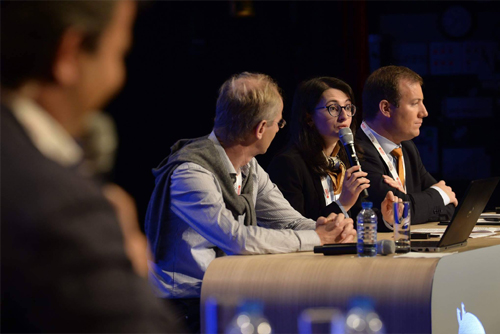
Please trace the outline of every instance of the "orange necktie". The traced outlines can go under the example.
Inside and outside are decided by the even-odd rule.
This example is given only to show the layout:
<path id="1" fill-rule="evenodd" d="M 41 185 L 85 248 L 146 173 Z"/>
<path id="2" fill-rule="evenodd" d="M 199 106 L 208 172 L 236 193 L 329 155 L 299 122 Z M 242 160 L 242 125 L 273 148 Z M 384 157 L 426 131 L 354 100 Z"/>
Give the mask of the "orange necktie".
<path id="1" fill-rule="evenodd" d="M 400 147 L 397 148 L 391 151 L 391 155 L 397 158 L 397 166 L 398 174 L 404 189 L 405 184 L 404 171 L 403 163 L 404 165 L 402 150 Z"/>

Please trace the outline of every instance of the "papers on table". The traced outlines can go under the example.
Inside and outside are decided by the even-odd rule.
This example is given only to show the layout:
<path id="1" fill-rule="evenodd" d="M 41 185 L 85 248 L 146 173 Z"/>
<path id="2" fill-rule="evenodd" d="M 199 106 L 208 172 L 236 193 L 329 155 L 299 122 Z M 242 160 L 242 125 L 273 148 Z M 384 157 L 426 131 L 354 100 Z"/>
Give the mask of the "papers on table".
<path id="1" fill-rule="evenodd" d="M 481 218 L 483 219 L 487 218 L 492 219 L 496 219 L 500 220 L 500 214 L 492 213 L 482 213 L 480 216 L 480 220 Z"/>
<path id="2" fill-rule="evenodd" d="M 473 233 L 493 233 L 500 232 L 500 227 L 493 227 L 479 226 L 475 226 L 472 232 Z"/>
<path id="3" fill-rule="evenodd" d="M 500 214 L 493 213 L 489 212 L 490 213 L 482 213 L 480 216 L 480 217 L 477 222 L 479 224 L 489 224 L 496 225 L 500 224 Z"/>
<path id="4" fill-rule="evenodd" d="M 473 238 L 477 238 L 490 237 L 495 235 L 495 233 L 474 233 L 474 232 L 468 237 Z"/>
<path id="5" fill-rule="evenodd" d="M 477 222 L 479 224 L 484 224 L 489 225 L 487 224 L 494 225 L 495 225 L 499 223 L 499 222 L 495 220 L 496 221 L 492 221 L 481 218 L 479 218 Z"/>
<path id="6" fill-rule="evenodd" d="M 457 253 L 459 252 L 453 252 L 448 253 L 440 252 L 427 253 L 421 252 L 411 252 L 404 254 L 399 255 L 395 255 L 394 258 L 439 258 Z"/>
<path id="7" fill-rule="evenodd" d="M 498 232 L 500 232 L 500 227 L 475 226 L 472 232 L 469 237 L 474 238 L 489 237 L 494 235 Z M 446 228 L 444 227 L 437 227 L 435 228 L 413 229 L 413 232 L 420 232 L 429 233 L 437 235 L 442 236 Z"/>

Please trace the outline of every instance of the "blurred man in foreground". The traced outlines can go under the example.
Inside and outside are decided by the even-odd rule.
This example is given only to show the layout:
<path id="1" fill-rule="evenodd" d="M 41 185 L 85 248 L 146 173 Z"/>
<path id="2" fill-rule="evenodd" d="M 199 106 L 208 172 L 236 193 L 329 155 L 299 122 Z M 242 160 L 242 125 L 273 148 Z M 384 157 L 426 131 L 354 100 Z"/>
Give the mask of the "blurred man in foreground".
<path id="1" fill-rule="evenodd" d="M 1 169 L 2 173 L 1 196 L 1 332 L 161 332 L 176 331 L 165 317 L 168 311 L 157 302 L 146 283 L 134 273 L 124 252 L 122 236 L 115 213 L 98 185 L 79 169 L 84 154 L 74 139 L 82 135 L 89 111 L 100 109 L 121 87 L 125 78 L 124 57 L 131 44 L 131 33 L 137 5 L 131 1 L 1 1 L 1 60 Z"/>

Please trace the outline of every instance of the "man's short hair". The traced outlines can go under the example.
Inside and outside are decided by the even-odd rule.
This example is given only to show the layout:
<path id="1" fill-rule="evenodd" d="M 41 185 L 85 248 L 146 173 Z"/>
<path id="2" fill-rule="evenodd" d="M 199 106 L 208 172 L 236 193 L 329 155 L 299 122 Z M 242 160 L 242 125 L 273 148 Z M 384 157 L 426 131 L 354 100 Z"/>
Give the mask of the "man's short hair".
<path id="1" fill-rule="evenodd" d="M 365 119 L 373 119 L 376 115 L 379 109 L 379 105 L 380 101 L 385 100 L 389 101 L 391 104 L 397 107 L 401 98 L 401 95 L 399 89 L 399 84 L 401 80 L 408 80 L 413 83 L 417 82 L 421 85 L 423 85 L 423 81 L 422 77 L 407 67 L 391 65 L 379 68 L 370 75 L 366 81 L 363 90 L 363 113 Z"/>
<path id="2" fill-rule="evenodd" d="M 1 33 L 1 62 L 2 66 L 1 75 L 1 83 L 3 87 L 16 89 L 27 81 L 32 79 L 50 82 L 54 80 L 52 72 L 53 64 L 63 34 L 71 27 L 83 33 L 82 49 L 91 52 L 95 50 L 102 32 L 104 31 L 112 16 L 115 1 L 23 1 L 17 0 L 15 1 L 1 1 L 1 18 L 2 22 Z"/>
<path id="3" fill-rule="evenodd" d="M 225 142 L 230 143 L 234 143 L 242 139 L 262 120 L 274 120 L 278 112 L 277 107 L 282 100 L 280 90 L 277 84 L 272 78 L 265 74 L 244 72 L 243 73 L 234 75 L 223 84 L 220 88 L 216 106 L 216 114 L 214 128 L 218 136 Z"/>

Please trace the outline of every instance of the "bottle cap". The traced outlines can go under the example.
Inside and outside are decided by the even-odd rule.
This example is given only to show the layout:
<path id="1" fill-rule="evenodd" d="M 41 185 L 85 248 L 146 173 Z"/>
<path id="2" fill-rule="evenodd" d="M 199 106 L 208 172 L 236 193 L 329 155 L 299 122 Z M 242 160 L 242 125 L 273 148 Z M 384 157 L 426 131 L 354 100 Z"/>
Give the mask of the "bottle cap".
<path id="1" fill-rule="evenodd" d="M 251 299 L 249 300 L 245 300 L 241 301 L 238 307 L 238 312 L 248 313 L 251 314 L 262 313 L 264 309 L 264 304 L 262 301 L 258 300 Z"/>
<path id="2" fill-rule="evenodd" d="M 372 202 L 362 202 L 362 208 L 365 209 L 371 209 L 373 205 Z"/>
<path id="3" fill-rule="evenodd" d="M 353 297 L 349 300 L 348 304 L 351 309 L 354 308 L 360 308 L 366 310 L 373 310 L 374 306 L 374 302 L 372 298 L 365 296 L 358 295 Z"/>

